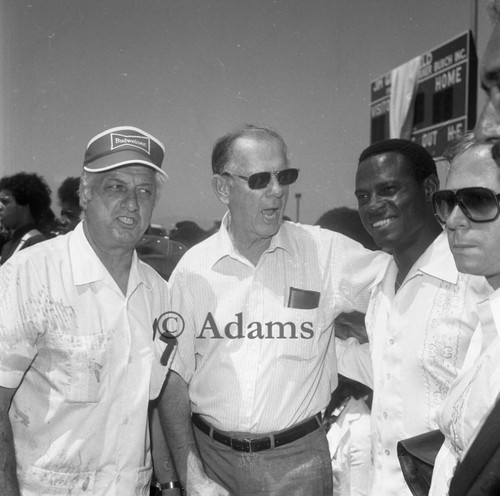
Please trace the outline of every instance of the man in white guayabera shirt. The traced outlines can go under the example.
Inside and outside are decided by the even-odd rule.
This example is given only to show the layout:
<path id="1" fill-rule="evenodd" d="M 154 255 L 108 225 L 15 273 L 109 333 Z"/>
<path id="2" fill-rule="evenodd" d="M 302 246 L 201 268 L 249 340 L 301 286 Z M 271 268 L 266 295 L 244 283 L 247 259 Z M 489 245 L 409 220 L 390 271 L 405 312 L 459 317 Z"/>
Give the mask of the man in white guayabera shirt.
<path id="1" fill-rule="evenodd" d="M 386 271 L 380 274 L 374 284 L 365 323 L 370 344 L 358 345 L 357 341 L 338 342 L 340 372 L 370 385 L 371 377 L 365 373 L 371 358 L 373 366 L 372 443 L 373 477 L 370 494 L 374 496 L 412 496 L 406 483 L 397 457 L 397 444 L 400 440 L 437 429 L 437 412 L 448 390 L 460 369 L 477 322 L 475 305 L 482 295 L 491 292 L 485 279 L 458 273 L 446 237 L 432 210 L 431 196 L 439 187 L 435 162 L 423 147 L 409 140 L 391 139 L 372 144 L 360 154 L 355 192 L 362 221 L 377 245 L 394 255 Z"/>
<path id="2" fill-rule="evenodd" d="M 459 269 L 463 272 L 483 276 L 487 279 L 494 291 L 475 306 L 480 321 L 471 341 L 463 369 L 450 389 L 444 402 L 438 419 L 440 429 L 445 435 L 445 440 L 435 460 L 430 496 L 458 495 L 478 496 L 496 496 L 500 491 L 499 461 L 499 406 L 494 407 L 500 392 L 500 258 L 498 248 L 500 237 L 500 209 L 498 200 L 500 189 L 500 167 L 494 158 L 495 150 L 492 143 L 479 142 L 466 135 L 452 150 L 452 160 L 444 188 L 435 194 L 433 202 L 436 213 L 445 226 L 450 246 Z"/>
<path id="3" fill-rule="evenodd" d="M 459 209 L 455 207 L 455 215 L 445 224 L 450 233 L 450 243 L 458 264 L 464 264 L 464 271 L 476 274 L 481 273 L 487 277 L 495 291 L 489 301 L 483 304 L 480 312 L 482 317 L 489 316 L 485 328 L 494 329 L 495 333 L 485 333 L 484 352 L 478 365 L 482 368 L 473 392 L 480 395 L 471 394 L 467 399 L 467 407 L 463 404 L 458 421 L 469 428 L 460 432 L 461 441 L 467 441 L 454 454 L 463 457 L 456 469 L 450 487 L 450 496 L 496 496 L 500 491 L 500 454 L 499 417 L 500 403 L 497 389 L 499 368 L 495 365 L 499 363 L 500 345 L 500 314 L 499 310 L 500 266 L 498 252 L 500 233 L 500 222 L 498 210 L 498 195 L 500 191 L 500 101 L 500 0 L 489 0 L 488 5 L 494 27 L 480 66 L 481 84 L 487 95 L 487 99 L 474 131 L 477 140 L 493 147 L 490 154 L 497 168 L 490 161 L 489 168 L 482 165 L 489 178 L 488 182 L 476 172 L 475 162 L 468 169 L 463 167 L 467 187 L 485 186 L 493 192 L 497 198 L 496 203 L 489 203 L 489 207 L 497 211 L 496 218 L 491 214 L 488 222 L 477 223 L 472 219 L 458 220 Z M 458 240 L 467 238 L 475 240 L 467 246 L 459 242 L 453 243 L 453 238 Z M 457 382 L 457 389 L 467 383 L 467 379 Z M 488 341 L 496 334 L 496 339 L 488 347 Z M 470 430 L 477 426 L 478 431 Z M 482 161 L 486 160 L 483 153 Z"/>
<path id="4" fill-rule="evenodd" d="M 80 199 L 85 218 L 74 231 L 18 252 L 0 268 L 0 467 L 0 494 L 12 496 L 85 495 L 148 496 L 152 470 L 147 412 L 149 401 L 159 394 L 174 350 L 158 323 L 163 320 L 167 298 L 166 282 L 152 269 L 138 259 L 134 246 L 149 225 L 161 178 L 166 175 L 161 166 L 164 154 L 163 145 L 151 135 L 134 127 L 124 126 L 105 131 L 92 139 L 87 146 L 80 187 Z"/>
<path id="5" fill-rule="evenodd" d="M 368 288 L 389 257 L 381 251 L 373 252 L 339 233 L 282 220 L 290 185 L 298 178 L 298 170 L 289 166 L 285 143 L 279 134 L 267 128 L 250 126 L 225 136 L 216 142 L 212 154 L 213 186 L 219 199 L 228 209 L 219 232 L 189 250 L 180 261 L 171 278 L 172 310 L 179 314 L 177 321 L 172 320 L 170 329 L 178 334 L 179 347 L 160 408 L 166 420 L 167 437 L 181 480 L 190 494 L 253 496 L 259 494 L 291 496 L 332 495 L 332 472 L 327 440 L 320 422 L 320 413 L 325 409 L 336 386 L 337 376 L 332 322 L 339 313 L 355 310 L 365 312 L 369 296 Z"/>

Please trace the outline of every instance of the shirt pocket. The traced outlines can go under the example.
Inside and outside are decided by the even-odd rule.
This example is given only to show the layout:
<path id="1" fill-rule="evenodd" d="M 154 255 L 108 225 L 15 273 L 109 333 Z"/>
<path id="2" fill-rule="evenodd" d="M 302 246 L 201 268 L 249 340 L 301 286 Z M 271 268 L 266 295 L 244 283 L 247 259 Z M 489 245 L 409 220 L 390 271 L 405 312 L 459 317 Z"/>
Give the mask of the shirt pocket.
<path id="1" fill-rule="evenodd" d="M 72 472 L 61 472 L 51 469 L 49 470 L 39 467 L 32 466 L 28 467 L 21 480 L 21 493 L 30 496 L 46 496 L 76 494 L 94 494 L 95 472 L 78 471 Z"/>
<path id="2" fill-rule="evenodd" d="M 66 402 L 75 403 L 94 403 L 98 401 L 100 392 L 103 388 L 108 376 L 109 348 L 109 341 L 105 333 L 80 336 L 61 333 L 55 333 L 50 339 L 48 343 L 51 355 L 52 369 L 49 373 L 54 383 L 55 388 L 59 390 Z"/>
<path id="3" fill-rule="evenodd" d="M 318 356 L 318 309 L 308 309 L 286 308 L 282 310 L 280 323 L 274 322 L 272 328 L 272 334 L 273 340 L 279 344 L 279 358 L 283 360 L 292 361 L 306 361 L 314 359 Z"/>

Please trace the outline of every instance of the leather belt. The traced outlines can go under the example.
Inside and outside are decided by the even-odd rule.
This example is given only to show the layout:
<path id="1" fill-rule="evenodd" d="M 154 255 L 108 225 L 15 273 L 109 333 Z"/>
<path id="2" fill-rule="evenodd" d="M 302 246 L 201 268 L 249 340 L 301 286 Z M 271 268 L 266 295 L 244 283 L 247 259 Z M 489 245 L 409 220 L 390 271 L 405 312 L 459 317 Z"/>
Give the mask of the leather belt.
<path id="1" fill-rule="evenodd" d="M 208 423 L 198 414 L 194 413 L 192 416 L 192 422 L 198 429 L 216 441 L 229 447 L 235 450 L 250 453 L 265 450 L 285 445 L 297 440 L 319 428 L 322 424 L 321 419 L 321 412 L 308 419 L 299 423 L 292 427 L 272 435 L 256 438 L 248 438 L 242 439 L 231 437 L 219 430 L 214 428 Z"/>

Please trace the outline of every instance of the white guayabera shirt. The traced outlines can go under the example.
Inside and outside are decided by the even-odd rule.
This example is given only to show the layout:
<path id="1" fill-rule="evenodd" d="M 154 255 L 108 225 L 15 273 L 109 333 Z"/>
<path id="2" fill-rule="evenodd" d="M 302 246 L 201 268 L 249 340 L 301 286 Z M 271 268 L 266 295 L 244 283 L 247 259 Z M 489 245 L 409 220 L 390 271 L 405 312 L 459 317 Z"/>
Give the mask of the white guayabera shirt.
<path id="1" fill-rule="evenodd" d="M 19 482 L 22 496 L 40 496 L 62 494 L 148 496 L 151 468 L 147 412 L 149 400 L 158 395 L 168 369 L 160 364 L 165 344 L 157 338 L 153 341 L 153 321 L 164 313 L 167 302 L 167 285 L 158 274 L 134 256 L 126 296 L 122 293 L 87 241 L 80 223 L 75 231 L 19 252 L 0 268 L 0 386 L 17 388 L 10 411 L 16 451 Z"/>
<path id="2" fill-rule="evenodd" d="M 490 412 L 498 399 L 500 392 L 500 290 L 496 290 L 489 298 L 477 305 L 480 323 L 471 343 L 462 371 L 451 388 L 442 408 L 439 418 L 440 429 L 445 433 L 445 440 L 443 446 L 437 456 L 433 474 L 430 496 L 446 496 L 457 462 L 464 457 Z"/>
<path id="3" fill-rule="evenodd" d="M 475 305 L 492 291 L 484 278 L 460 274 L 457 270 L 444 232 L 428 248 L 415 263 L 396 294 L 395 287 L 397 268 L 394 260 L 390 263 L 385 274 L 381 274 L 375 283 L 366 319 L 369 344 L 360 346 L 364 353 L 356 354 L 360 347 L 353 342 L 339 343 L 339 372 L 367 383 L 366 370 L 370 355 L 373 366 L 372 443 L 373 479 L 370 495 L 375 496 L 412 496 L 400 468 L 396 447 L 398 441 L 438 428 L 437 415 L 444 399 L 463 363 L 470 340 L 478 321 Z M 363 370 L 359 371 L 359 357 L 364 355 L 365 363 Z"/>

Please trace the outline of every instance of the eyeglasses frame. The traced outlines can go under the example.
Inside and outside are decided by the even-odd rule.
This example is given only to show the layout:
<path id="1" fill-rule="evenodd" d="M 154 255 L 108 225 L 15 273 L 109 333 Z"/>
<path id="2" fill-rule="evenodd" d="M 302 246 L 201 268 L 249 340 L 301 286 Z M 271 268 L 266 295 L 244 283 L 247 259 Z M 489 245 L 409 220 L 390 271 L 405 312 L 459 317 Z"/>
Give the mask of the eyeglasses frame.
<path id="1" fill-rule="evenodd" d="M 282 186 L 287 186 L 294 183 L 298 178 L 298 176 L 300 169 L 296 168 L 286 168 L 288 169 L 283 169 L 279 171 L 264 171 L 256 172 L 248 176 L 246 176 L 235 174 L 225 171 L 222 172 L 221 175 L 225 175 L 230 177 L 234 177 L 243 180 L 247 182 L 250 189 L 257 190 L 266 188 L 269 185 L 270 181 L 261 188 L 251 188 L 249 182 L 251 177 L 257 174 L 267 173 L 277 178 L 278 182 Z M 294 181 L 287 184 L 283 184 L 279 182 L 279 174 L 286 171 L 293 171 L 291 170 L 297 171 L 297 177 Z"/>
<path id="2" fill-rule="evenodd" d="M 452 209 L 448 218 L 451 214 L 457 205 L 463 213 L 470 221 L 478 223 L 486 223 L 495 221 L 500 215 L 500 195 L 494 191 L 485 187 L 478 186 L 472 187 L 460 188 L 456 190 L 442 190 L 435 192 L 432 196 L 432 207 L 435 215 L 438 221 L 442 224 L 446 224 L 447 219 L 443 222 L 440 217 L 437 213 L 437 209 L 435 199 L 436 195 L 445 191 L 450 191 L 454 193 L 454 204 Z M 493 218 L 486 220 L 477 220 L 473 219 L 463 203 L 459 200 L 458 196 L 459 192 L 471 189 L 481 189 L 486 191 L 492 194 L 495 199 L 496 203 L 497 210 L 496 214 Z"/>

